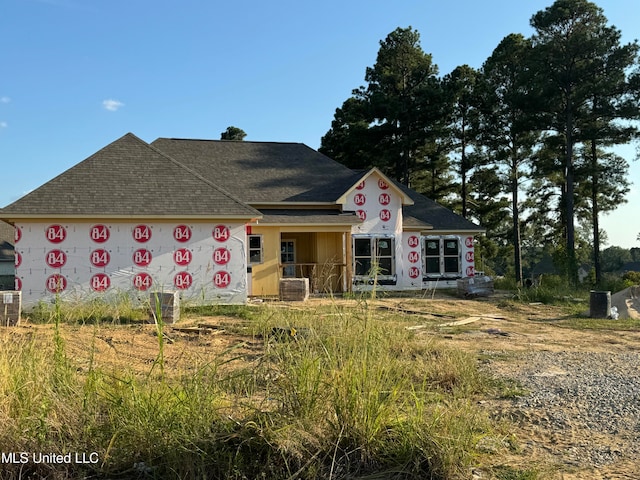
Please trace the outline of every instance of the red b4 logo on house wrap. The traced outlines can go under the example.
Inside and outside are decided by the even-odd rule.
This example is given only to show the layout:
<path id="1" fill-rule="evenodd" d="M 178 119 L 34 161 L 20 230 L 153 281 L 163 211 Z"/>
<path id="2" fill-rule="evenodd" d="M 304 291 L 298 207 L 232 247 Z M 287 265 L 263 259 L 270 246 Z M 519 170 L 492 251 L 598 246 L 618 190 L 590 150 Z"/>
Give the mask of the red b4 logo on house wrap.
<path id="1" fill-rule="evenodd" d="M 226 242 L 230 237 L 231 236 L 229 227 L 228 227 L 224 225 L 219 225 L 215 226 L 212 233 L 214 240 L 215 240 L 219 242 Z"/>
<path id="2" fill-rule="evenodd" d="M 466 247 L 471 248 L 474 246 L 473 237 L 468 237 L 465 239 L 465 243 Z"/>
<path id="3" fill-rule="evenodd" d="M 20 227 L 16 226 L 14 230 L 14 239 L 15 243 L 18 243 L 20 240 L 22 236 L 22 231 Z"/>
<path id="4" fill-rule="evenodd" d="M 466 275 L 467 277 L 471 277 L 475 276 L 475 268 L 472 266 L 468 266 L 466 270 Z"/>
<path id="5" fill-rule="evenodd" d="M 14 264 L 16 268 L 20 267 L 20 266 L 22 262 L 22 256 L 19 252 L 15 252 L 15 262 Z"/>
<path id="6" fill-rule="evenodd" d="M 414 248 L 418 247 L 419 243 L 419 237 L 413 235 L 408 238 L 408 246 L 412 248 Z"/>
<path id="7" fill-rule="evenodd" d="M 99 292 L 103 292 L 107 290 L 110 286 L 111 282 L 109 276 L 103 273 L 98 273 L 92 277 L 90 282 L 92 290 Z"/>
<path id="8" fill-rule="evenodd" d="M 180 272 L 175 275 L 174 280 L 174 286 L 178 289 L 182 290 L 187 289 L 191 286 L 193 282 L 192 275 L 188 272 Z"/>
<path id="9" fill-rule="evenodd" d="M 150 240 L 152 233 L 151 228 L 147 225 L 139 225 L 134 228 L 132 234 L 135 241 L 139 243 L 144 243 Z"/>
<path id="10" fill-rule="evenodd" d="M 467 262 L 474 262 L 474 253 L 473 251 L 469 251 L 465 254 L 465 258 Z"/>
<path id="11" fill-rule="evenodd" d="M 179 242 L 188 242 L 191 238 L 192 234 L 190 226 L 184 225 L 179 225 L 174 228 L 173 236 L 175 240 Z"/>
<path id="12" fill-rule="evenodd" d="M 411 267 L 410 269 L 409 267 L 408 273 L 409 277 L 413 279 L 418 278 L 420 274 L 420 269 L 417 267 Z"/>
<path id="13" fill-rule="evenodd" d="M 356 187 L 357 190 L 361 190 L 365 188 L 365 181 L 363 181 L 359 183 Z"/>
<path id="14" fill-rule="evenodd" d="M 227 264 L 230 260 L 231 254 L 229 250 L 223 247 L 219 248 L 216 248 L 213 253 L 213 261 L 218 265 L 223 265 Z"/>
<path id="15" fill-rule="evenodd" d="M 416 263 L 419 261 L 420 257 L 419 253 L 414 251 L 410 251 L 408 255 L 408 260 L 412 263 Z"/>
<path id="16" fill-rule="evenodd" d="M 383 190 L 385 190 L 389 188 L 389 187 L 388 183 L 381 179 L 379 179 L 378 182 L 378 187 Z"/>
<path id="17" fill-rule="evenodd" d="M 110 260 L 110 256 L 109 252 L 103 249 L 98 249 L 90 252 L 90 261 L 93 266 L 101 268 L 107 266 Z"/>
<path id="18" fill-rule="evenodd" d="M 186 248 L 182 248 L 175 251 L 174 254 L 174 261 L 177 265 L 184 266 L 188 265 L 192 259 L 192 252 Z"/>
<path id="19" fill-rule="evenodd" d="M 152 283 L 152 279 L 149 274 L 145 272 L 137 273 L 133 278 L 133 284 L 136 289 L 140 291 L 146 291 L 151 287 Z"/>
<path id="20" fill-rule="evenodd" d="M 52 268 L 60 268 L 65 265 L 67 260 L 67 256 L 65 252 L 55 249 L 57 250 L 52 250 L 46 253 L 45 260 L 48 266 Z"/>
<path id="21" fill-rule="evenodd" d="M 66 237 L 66 230 L 63 226 L 59 225 L 52 225 L 46 228 L 45 234 L 48 241 L 55 244 L 60 243 L 64 241 Z"/>
<path id="22" fill-rule="evenodd" d="M 384 209 L 380 211 L 379 216 L 380 219 L 385 222 L 389 221 L 391 218 L 391 213 L 388 209 Z"/>
<path id="23" fill-rule="evenodd" d="M 133 257 L 133 261 L 135 265 L 141 267 L 145 267 L 150 264 L 152 259 L 152 255 L 150 251 L 146 249 L 139 249 L 134 252 Z"/>
<path id="24" fill-rule="evenodd" d="M 365 204 L 366 202 L 366 196 L 363 194 L 359 193 L 354 196 L 354 203 L 359 206 L 361 206 Z"/>
<path id="25" fill-rule="evenodd" d="M 50 276 L 46 280 L 46 287 L 49 292 L 54 293 L 60 293 L 64 291 L 67 287 L 67 279 L 63 276 L 59 274 L 55 274 Z"/>
<path id="26" fill-rule="evenodd" d="M 361 221 L 365 221 L 367 217 L 367 215 L 365 211 L 363 210 L 358 210 L 357 209 L 356 214 Z"/>
<path id="27" fill-rule="evenodd" d="M 379 203 L 382 205 L 387 205 L 391 202 L 391 198 L 389 194 L 387 193 L 383 193 L 379 195 Z"/>
<path id="28" fill-rule="evenodd" d="M 214 274 L 213 281 L 214 285 L 218 288 L 224 288 L 228 287 L 231 281 L 231 277 L 229 273 L 225 271 L 219 271 L 221 272 L 217 272 Z"/>
<path id="29" fill-rule="evenodd" d="M 94 242 L 98 243 L 102 243 L 106 242 L 109 238 L 110 234 L 109 228 L 105 225 L 99 224 L 101 225 L 96 225 L 90 228 L 90 237 Z"/>

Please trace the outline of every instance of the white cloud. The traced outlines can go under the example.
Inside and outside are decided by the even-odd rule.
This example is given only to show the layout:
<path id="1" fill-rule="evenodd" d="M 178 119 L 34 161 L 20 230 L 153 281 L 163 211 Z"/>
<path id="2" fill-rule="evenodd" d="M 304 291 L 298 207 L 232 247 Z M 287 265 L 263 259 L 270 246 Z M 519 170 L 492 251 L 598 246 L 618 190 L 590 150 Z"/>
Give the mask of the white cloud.
<path id="1" fill-rule="evenodd" d="M 102 102 L 104 108 L 109 111 L 116 111 L 125 105 L 121 102 L 117 100 L 111 99 L 107 99 Z"/>
<path id="2" fill-rule="evenodd" d="M 0 103 L 8 103 L 12 100 L 10 98 L 6 96 L 2 96 L 1 98 L 0 96 Z"/>

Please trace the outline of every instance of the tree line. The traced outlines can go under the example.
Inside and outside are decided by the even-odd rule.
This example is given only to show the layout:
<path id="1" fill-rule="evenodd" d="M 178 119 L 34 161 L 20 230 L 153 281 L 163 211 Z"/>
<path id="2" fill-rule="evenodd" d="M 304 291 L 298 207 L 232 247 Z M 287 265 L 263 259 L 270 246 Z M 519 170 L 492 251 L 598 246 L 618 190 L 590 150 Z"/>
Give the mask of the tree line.
<path id="1" fill-rule="evenodd" d="M 535 262 L 548 255 L 573 286 L 578 282 L 578 265 L 588 262 L 594 266 L 597 285 L 603 280 L 600 253 L 606 234 L 599 226 L 599 217 L 624 202 L 629 189 L 627 161 L 614 153 L 614 147 L 634 141 L 639 136 L 640 94 L 639 43 L 621 43 L 621 31 L 610 25 L 600 6 L 586 0 L 559 0 L 530 18 L 533 36 L 512 33 L 503 39 L 479 69 L 463 64 L 442 77 L 430 54 L 422 50 L 419 33 L 411 27 L 396 29 L 381 41 L 375 64 L 365 70 L 365 85 L 355 89 L 336 112 L 329 131 L 322 137 L 320 151 L 354 169 L 374 167 L 485 227 L 488 233 L 480 241 L 481 255 L 497 274 L 513 275 L 519 284 Z"/>

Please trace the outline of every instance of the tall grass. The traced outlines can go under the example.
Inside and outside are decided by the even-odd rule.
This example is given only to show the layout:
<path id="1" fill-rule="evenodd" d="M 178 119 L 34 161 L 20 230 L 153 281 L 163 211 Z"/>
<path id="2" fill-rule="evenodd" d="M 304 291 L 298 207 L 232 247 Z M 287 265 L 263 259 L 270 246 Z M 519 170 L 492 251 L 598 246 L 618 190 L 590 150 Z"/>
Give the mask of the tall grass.
<path id="1" fill-rule="evenodd" d="M 310 311 L 271 307 L 251 308 L 251 337 L 263 340 L 262 354 L 249 368 L 233 350 L 222 351 L 182 372 L 165 365 L 162 377 L 135 375 L 132 369 L 108 370 L 94 359 L 95 342 L 88 345 L 89 363 L 83 371 L 75 368 L 65 349 L 66 324 L 57 320 L 51 325 L 20 334 L 8 330 L 0 333 L 0 398 L 10 399 L 0 405 L 0 422 L 7 427 L 0 432 L 1 450 L 20 452 L 97 452 L 98 464 L 41 465 L 6 465 L 9 476 L 47 475 L 51 478 L 74 478 L 84 475 L 100 478 L 343 478 L 375 474 L 390 478 L 464 478 L 473 462 L 476 442 L 492 428 L 489 421 L 473 400 L 486 385 L 472 358 L 439 345 L 435 340 L 424 341 L 363 301 L 350 308 L 333 305 Z M 158 343 L 159 354 L 168 346 Z"/>
<path id="2" fill-rule="evenodd" d="M 90 300 L 81 299 L 68 301 L 63 301 L 58 297 L 53 303 L 39 302 L 28 314 L 29 320 L 35 323 L 52 323 L 56 317 L 62 322 L 83 324 L 102 323 L 110 323 L 117 324 L 143 321 L 148 319 L 148 307 L 148 300 L 143 302 L 126 292 L 117 292 L 104 297 L 96 297 Z"/>

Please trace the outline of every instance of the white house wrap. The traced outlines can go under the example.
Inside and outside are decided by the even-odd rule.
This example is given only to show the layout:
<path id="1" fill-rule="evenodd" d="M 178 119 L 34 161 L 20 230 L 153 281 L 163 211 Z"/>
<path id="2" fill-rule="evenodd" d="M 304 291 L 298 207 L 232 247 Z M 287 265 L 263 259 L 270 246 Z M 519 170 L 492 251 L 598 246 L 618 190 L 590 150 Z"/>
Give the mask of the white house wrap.
<path id="1" fill-rule="evenodd" d="M 23 292 L 24 303 L 28 305 L 41 300 L 47 301 L 57 296 L 64 298 L 89 298 L 127 292 L 133 294 L 155 291 L 180 291 L 183 302 L 242 303 L 246 301 L 246 283 L 245 228 L 243 224 L 215 223 L 162 223 L 158 222 L 136 223 L 113 222 L 97 223 L 76 222 L 72 223 L 41 223 L 16 224 L 16 287 Z"/>

